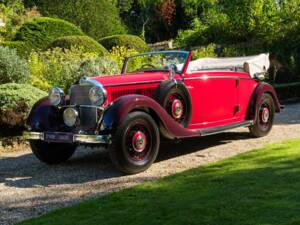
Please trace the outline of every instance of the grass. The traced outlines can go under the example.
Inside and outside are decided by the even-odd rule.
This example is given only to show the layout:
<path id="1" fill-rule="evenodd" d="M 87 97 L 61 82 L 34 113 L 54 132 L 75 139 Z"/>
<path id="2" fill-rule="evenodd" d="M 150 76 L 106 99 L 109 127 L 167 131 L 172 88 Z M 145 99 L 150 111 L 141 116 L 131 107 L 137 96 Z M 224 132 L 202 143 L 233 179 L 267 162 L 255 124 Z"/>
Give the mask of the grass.
<path id="1" fill-rule="evenodd" d="M 75 206 L 54 211 L 41 217 L 23 222 L 22 225 L 44 225 L 48 224 L 73 225 L 108 225 L 112 224 L 157 225 L 201 224 L 210 225 L 271 225 L 275 224 L 296 225 L 300 224 L 300 140 L 293 140 L 282 143 L 268 146 L 262 149 L 255 150 L 223 161 L 164 178 L 154 182 L 150 182 L 116 193 L 111 194 L 101 198 L 84 202 Z"/>

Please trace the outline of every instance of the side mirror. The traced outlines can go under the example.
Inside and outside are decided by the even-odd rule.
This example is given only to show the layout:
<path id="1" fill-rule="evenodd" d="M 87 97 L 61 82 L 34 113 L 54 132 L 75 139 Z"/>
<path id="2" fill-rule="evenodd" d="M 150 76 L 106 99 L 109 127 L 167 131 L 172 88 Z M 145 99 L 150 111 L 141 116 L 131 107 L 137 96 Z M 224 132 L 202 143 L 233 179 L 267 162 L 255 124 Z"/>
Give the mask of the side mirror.
<path id="1" fill-rule="evenodd" d="M 263 72 L 259 72 L 254 74 L 254 78 L 260 81 L 263 81 L 265 78 L 265 74 L 267 73 Z"/>
<path id="2" fill-rule="evenodd" d="M 169 78 L 170 80 L 174 80 L 174 76 L 177 70 L 177 66 L 174 64 L 170 64 L 169 67 Z"/>

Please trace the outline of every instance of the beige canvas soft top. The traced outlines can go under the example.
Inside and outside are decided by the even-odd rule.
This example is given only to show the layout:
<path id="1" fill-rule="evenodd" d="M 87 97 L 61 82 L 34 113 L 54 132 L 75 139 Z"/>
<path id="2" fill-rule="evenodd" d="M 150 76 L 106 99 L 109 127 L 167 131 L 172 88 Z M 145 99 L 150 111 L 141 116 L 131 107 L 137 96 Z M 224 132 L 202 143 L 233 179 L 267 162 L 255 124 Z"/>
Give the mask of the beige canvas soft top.
<path id="1" fill-rule="evenodd" d="M 210 70 L 216 71 L 231 70 L 241 70 L 246 72 L 250 74 L 253 79 L 254 75 L 258 73 L 259 74 L 266 73 L 270 66 L 269 54 L 260 54 L 260 55 L 244 57 L 219 58 L 203 58 L 193 61 L 190 62 L 187 71 L 188 73 L 192 73 L 197 71 Z"/>

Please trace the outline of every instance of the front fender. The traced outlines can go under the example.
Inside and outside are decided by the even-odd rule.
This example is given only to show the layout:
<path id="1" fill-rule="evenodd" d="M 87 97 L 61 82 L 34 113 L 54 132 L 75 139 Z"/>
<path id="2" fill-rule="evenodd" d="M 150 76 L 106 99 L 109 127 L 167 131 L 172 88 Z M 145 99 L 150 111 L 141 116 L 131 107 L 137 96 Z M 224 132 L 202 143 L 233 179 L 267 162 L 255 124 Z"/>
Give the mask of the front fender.
<path id="1" fill-rule="evenodd" d="M 25 124 L 30 127 L 32 131 L 57 131 L 60 123 L 61 125 L 62 123 L 61 118 L 58 117 L 59 113 L 59 109 L 51 104 L 49 99 L 48 97 L 44 97 L 37 102 L 35 104 L 32 108 L 27 119 L 27 123 Z"/>
<path id="2" fill-rule="evenodd" d="M 280 103 L 275 90 L 272 85 L 271 85 L 267 83 L 263 82 L 258 84 L 253 94 L 249 105 L 248 112 L 248 119 L 255 120 L 256 118 L 256 110 L 258 106 L 260 100 L 264 93 L 267 93 L 271 95 L 274 101 L 275 107 L 275 112 L 279 113 L 280 112 L 282 107 Z"/>
<path id="3" fill-rule="evenodd" d="M 114 133 L 120 123 L 125 120 L 126 116 L 131 112 L 137 110 L 145 110 L 153 116 L 154 114 L 157 123 L 161 124 L 167 132 L 168 136 L 173 138 L 177 138 L 194 137 L 202 135 L 198 130 L 189 129 L 185 128 L 181 125 L 175 121 L 173 119 L 165 110 L 161 105 L 151 98 L 146 96 L 140 95 L 127 95 L 119 98 L 105 111 L 103 118 L 103 126 L 111 132 Z"/>

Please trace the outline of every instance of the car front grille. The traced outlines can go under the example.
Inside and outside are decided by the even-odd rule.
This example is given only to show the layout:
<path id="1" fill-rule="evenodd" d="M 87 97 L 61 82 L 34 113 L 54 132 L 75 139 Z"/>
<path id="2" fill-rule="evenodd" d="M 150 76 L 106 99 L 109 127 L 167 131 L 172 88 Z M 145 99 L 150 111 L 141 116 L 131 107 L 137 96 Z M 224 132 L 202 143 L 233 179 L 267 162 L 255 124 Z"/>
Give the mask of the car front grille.
<path id="1" fill-rule="evenodd" d="M 89 92 L 92 87 L 93 86 L 85 86 L 79 85 L 75 85 L 71 87 L 70 100 L 70 104 L 73 105 L 91 105 L 91 102 L 89 98 Z"/>
<path id="2" fill-rule="evenodd" d="M 89 93 L 92 86 L 82 85 L 75 85 L 71 87 L 70 99 L 70 103 L 71 107 L 73 107 L 77 108 L 79 115 L 79 120 L 76 126 L 76 130 L 78 131 L 90 133 L 94 132 L 97 126 L 99 120 L 101 116 L 101 113 L 98 108 L 92 105 L 89 97 Z"/>

